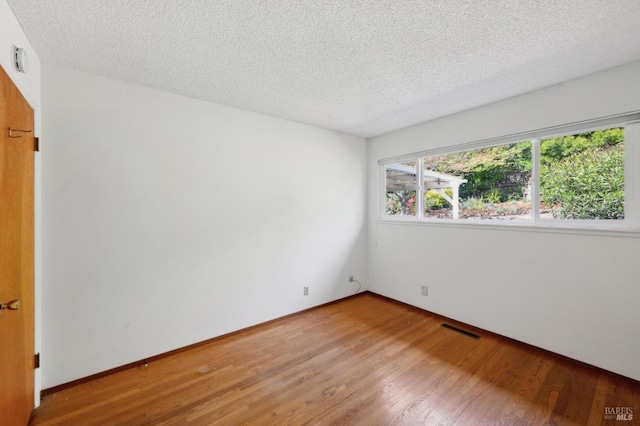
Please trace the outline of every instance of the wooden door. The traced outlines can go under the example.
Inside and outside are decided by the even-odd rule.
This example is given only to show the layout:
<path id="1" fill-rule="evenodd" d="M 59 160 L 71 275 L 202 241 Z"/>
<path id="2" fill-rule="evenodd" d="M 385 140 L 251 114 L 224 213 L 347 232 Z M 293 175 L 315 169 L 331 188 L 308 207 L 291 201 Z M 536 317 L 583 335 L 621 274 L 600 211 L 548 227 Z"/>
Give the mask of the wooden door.
<path id="1" fill-rule="evenodd" d="M 0 302 L 5 303 L 15 300 L 19 300 L 19 306 L 6 307 L 0 311 L 0 424 L 8 426 L 18 425 L 23 426 L 28 423 L 34 403 L 34 142 L 34 112 L 4 70 L 0 66 Z"/>

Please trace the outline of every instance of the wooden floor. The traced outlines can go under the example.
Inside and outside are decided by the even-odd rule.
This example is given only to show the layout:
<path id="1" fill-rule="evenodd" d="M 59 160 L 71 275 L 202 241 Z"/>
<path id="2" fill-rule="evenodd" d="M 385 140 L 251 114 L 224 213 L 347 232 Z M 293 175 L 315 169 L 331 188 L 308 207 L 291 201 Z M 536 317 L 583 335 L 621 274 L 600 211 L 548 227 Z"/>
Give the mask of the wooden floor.
<path id="1" fill-rule="evenodd" d="M 48 395 L 32 416 L 32 425 L 208 425 L 215 424 L 290 425 L 313 424 L 336 425 L 495 425 L 563 425 L 640 424 L 640 383 L 469 327 L 462 327 L 482 336 L 477 340 L 442 327 L 443 318 L 369 293 L 269 323 L 151 363 Z M 633 407 L 633 421 L 605 420 L 605 407 Z"/>

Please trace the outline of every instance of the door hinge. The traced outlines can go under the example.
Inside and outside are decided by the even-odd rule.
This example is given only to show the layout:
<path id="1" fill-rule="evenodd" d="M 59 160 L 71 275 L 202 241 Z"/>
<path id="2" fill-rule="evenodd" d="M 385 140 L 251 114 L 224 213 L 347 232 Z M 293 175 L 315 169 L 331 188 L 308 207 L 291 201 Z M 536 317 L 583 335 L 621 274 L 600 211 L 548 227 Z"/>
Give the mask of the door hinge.
<path id="1" fill-rule="evenodd" d="M 40 146 L 39 137 L 35 137 L 34 140 L 34 151 L 39 152 L 40 150 Z"/>
<path id="2" fill-rule="evenodd" d="M 36 369 L 40 368 L 40 354 L 38 353 L 37 352 L 34 356 L 34 369 Z"/>

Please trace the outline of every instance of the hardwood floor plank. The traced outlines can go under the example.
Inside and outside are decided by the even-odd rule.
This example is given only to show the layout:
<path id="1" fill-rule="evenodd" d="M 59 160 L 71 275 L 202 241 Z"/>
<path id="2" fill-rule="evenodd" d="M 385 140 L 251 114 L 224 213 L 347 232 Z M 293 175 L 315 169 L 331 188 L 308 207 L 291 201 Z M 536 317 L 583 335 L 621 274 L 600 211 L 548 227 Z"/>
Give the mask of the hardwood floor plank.
<path id="1" fill-rule="evenodd" d="M 246 330 L 150 363 L 148 367 L 136 367 L 45 396 L 31 419 L 31 425 L 223 425 L 235 424 L 272 425 L 483 425 L 487 424 L 522 425 L 554 424 L 565 425 L 615 424 L 604 419 L 605 407 L 634 407 L 635 415 L 640 407 L 640 382 L 595 368 L 369 293 Z M 482 336 L 477 340 L 441 327 L 443 321 Z"/>

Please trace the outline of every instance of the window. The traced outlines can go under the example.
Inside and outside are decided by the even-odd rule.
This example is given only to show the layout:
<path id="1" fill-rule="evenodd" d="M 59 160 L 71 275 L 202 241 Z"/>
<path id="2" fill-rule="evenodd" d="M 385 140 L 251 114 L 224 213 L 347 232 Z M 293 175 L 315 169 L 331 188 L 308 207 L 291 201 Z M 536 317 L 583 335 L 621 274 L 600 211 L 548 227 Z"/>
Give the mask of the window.
<path id="1" fill-rule="evenodd" d="M 531 141 L 499 146 L 495 146 L 443 155 L 422 157 L 425 180 L 425 218 L 434 218 L 510 220 L 530 220 L 531 203 L 527 193 L 531 176 Z M 434 189 L 434 184 L 442 185 L 445 189 Z M 436 182 L 429 178 L 432 174 L 437 178 Z"/>
<path id="2" fill-rule="evenodd" d="M 625 199 L 624 182 L 624 150 L 625 134 L 623 126 L 608 129 L 547 139 L 540 142 L 540 216 L 561 219 L 584 219 L 617 220 L 624 219 L 624 203 Z"/>
<path id="3" fill-rule="evenodd" d="M 416 161 L 408 162 L 385 165 L 386 186 L 385 211 L 387 215 L 393 215 L 416 216 L 417 185 L 416 176 Z"/>
<path id="4" fill-rule="evenodd" d="M 540 131 L 454 147 L 451 151 L 432 151 L 380 162 L 384 172 L 384 199 L 383 218 L 418 220 L 433 222 L 444 221 L 466 222 L 558 225 L 571 226 L 617 226 L 625 222 L 625 227 L 634 227 L 640 222 L 630 219 L 630 199 L 629 164 L 640 162 L 631 157 L 628 140 L 632 134 L 638 140 L 640 113 L 633 113 L 622 117 L 608 118 L 580 125 L 574 124 L 544 131 Z"/>

